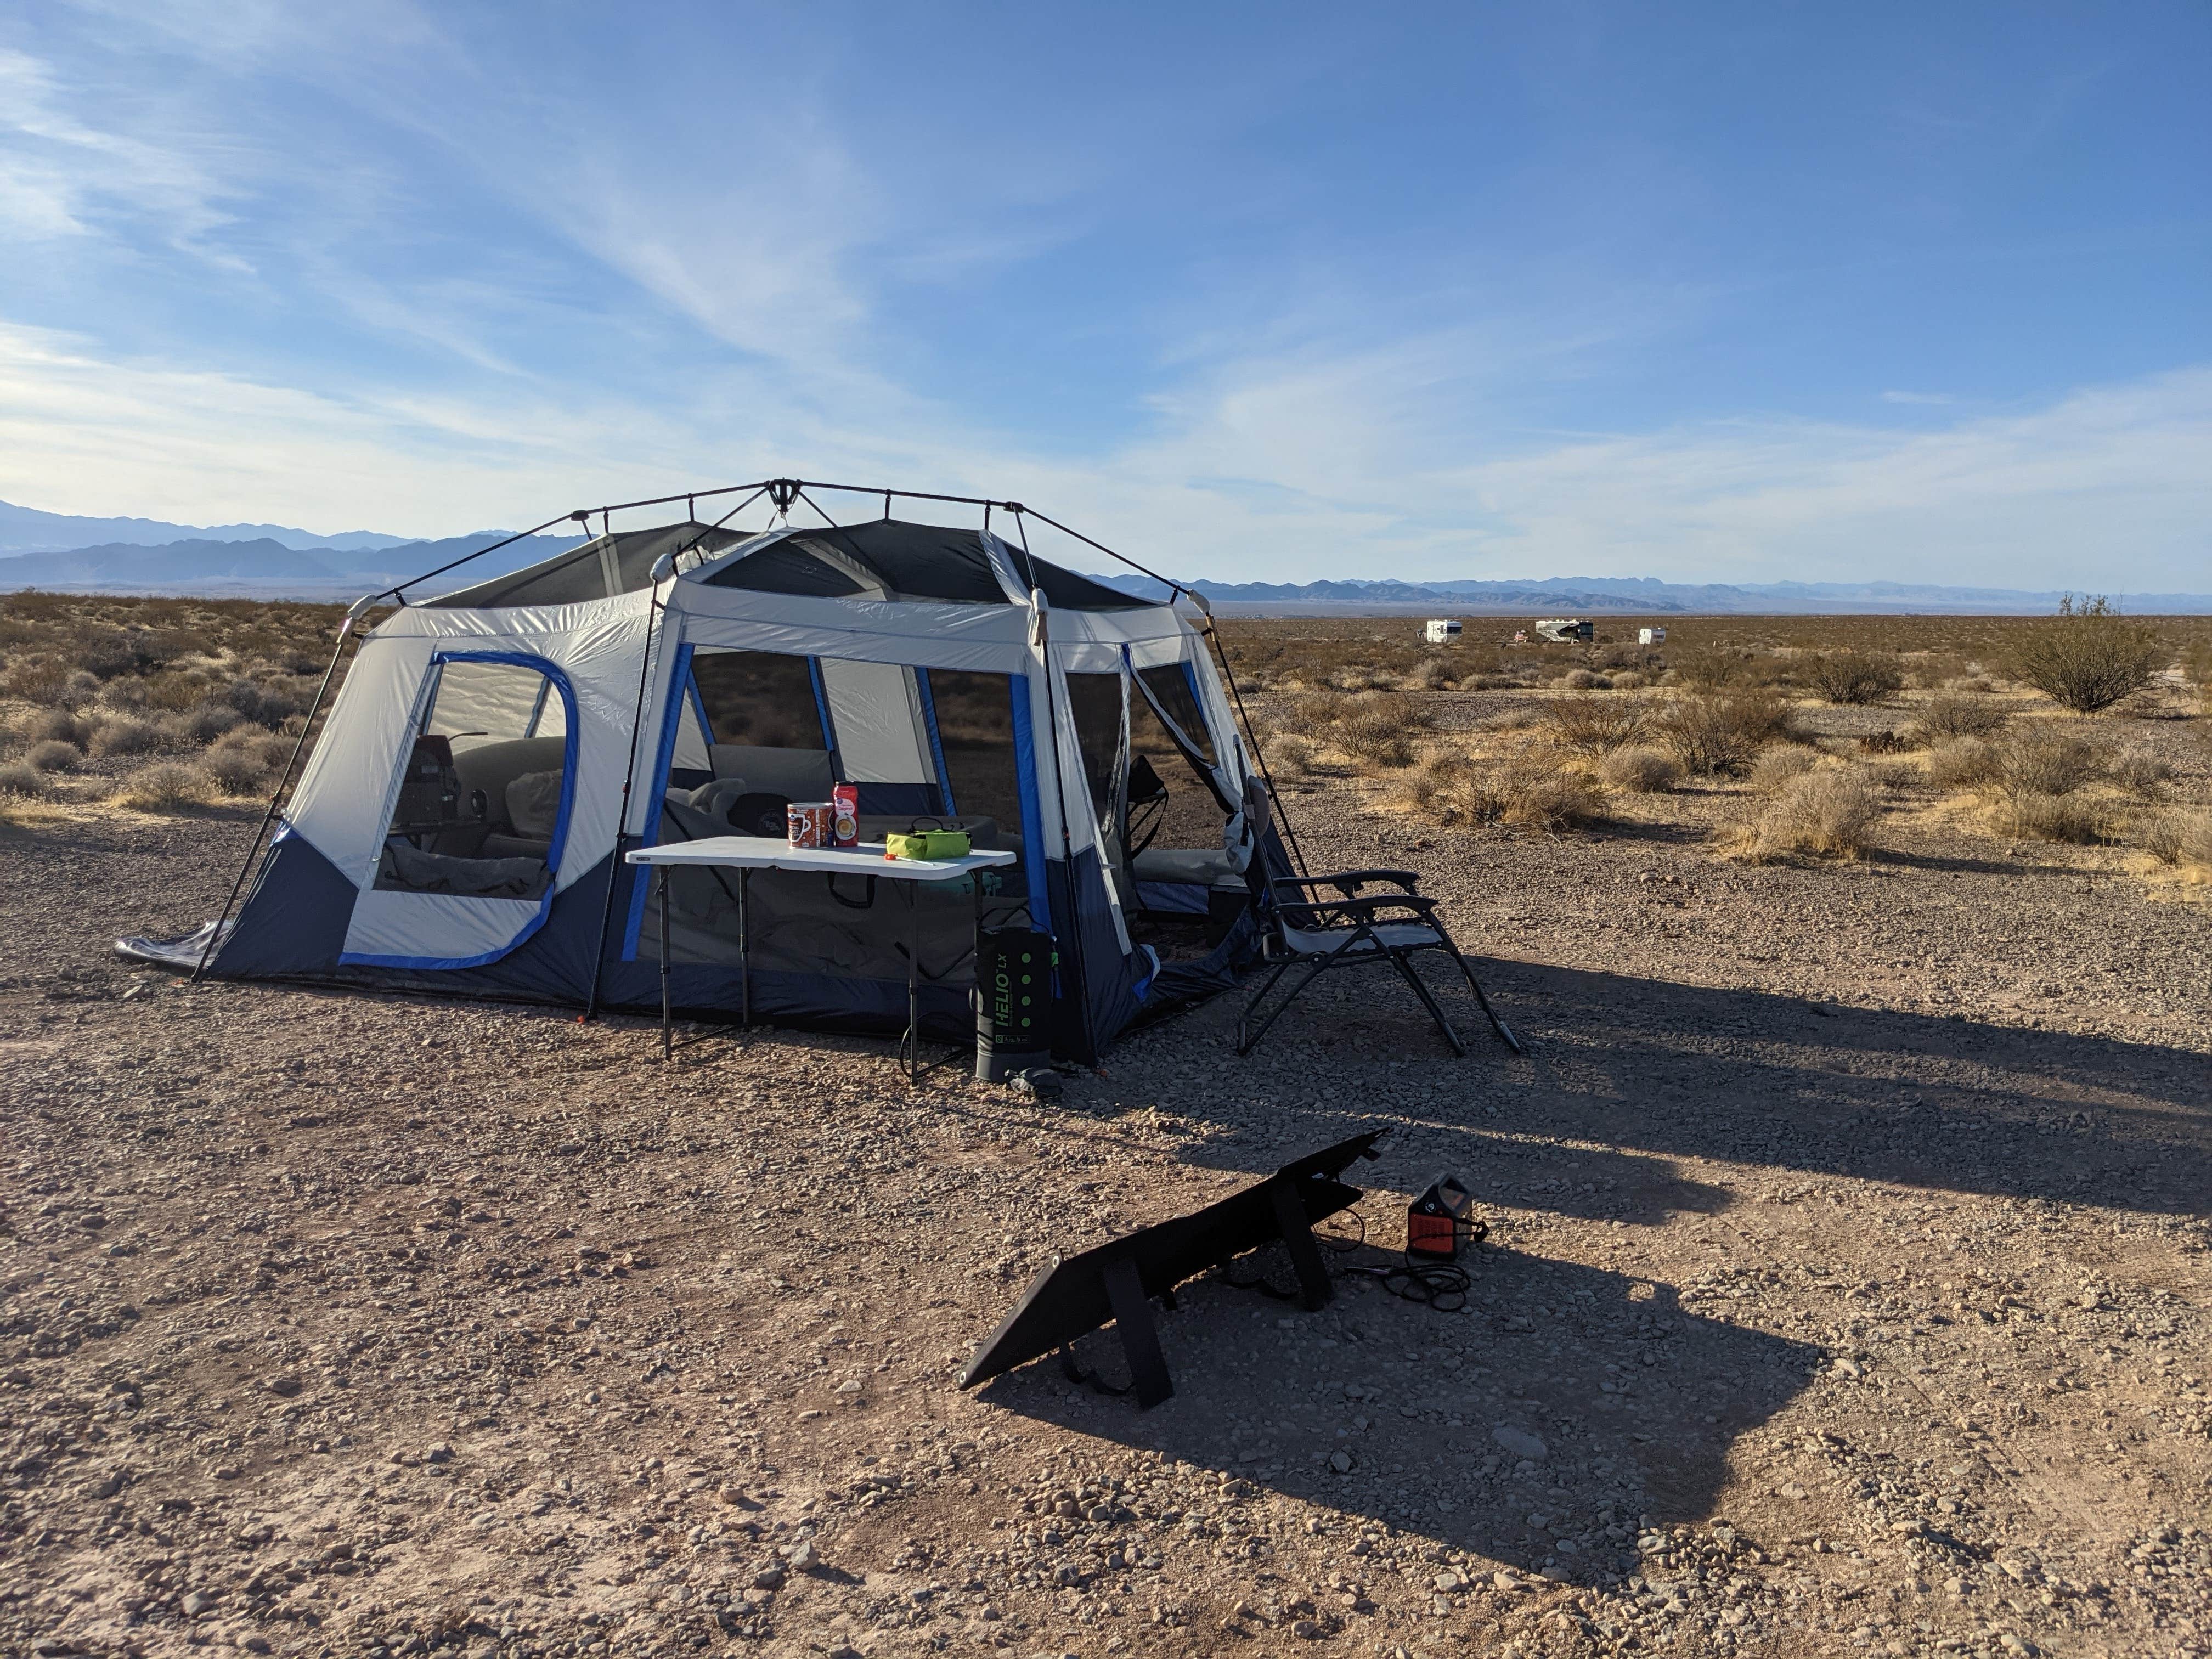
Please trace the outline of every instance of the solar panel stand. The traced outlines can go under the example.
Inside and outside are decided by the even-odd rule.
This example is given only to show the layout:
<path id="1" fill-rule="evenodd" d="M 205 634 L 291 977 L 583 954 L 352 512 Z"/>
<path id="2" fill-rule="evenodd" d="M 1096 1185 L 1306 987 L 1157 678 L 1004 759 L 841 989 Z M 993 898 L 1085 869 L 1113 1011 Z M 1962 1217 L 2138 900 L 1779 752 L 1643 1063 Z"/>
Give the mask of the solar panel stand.
<path id="1" fill-rule="evenodd" d="M 1170 1397 L 1174 1390 L 1135 1261 L 1125 1255 L 1105 1263 L 1102 1274 L 1138 1405 L 1147 1409 Z"/>
<path id="2" fill-rule="evenodd" d="M 1331 1300 L 1333 1291 L 1328 1272 L 1312 1233 L 1305 1206 L 1292 1182 L 1279 1177 L 1270 1183 L 1270 1200 L 1282 1240 L 1300 1285 L 1302 1305 L 1309 1311 L 1320 1310 Z"/>

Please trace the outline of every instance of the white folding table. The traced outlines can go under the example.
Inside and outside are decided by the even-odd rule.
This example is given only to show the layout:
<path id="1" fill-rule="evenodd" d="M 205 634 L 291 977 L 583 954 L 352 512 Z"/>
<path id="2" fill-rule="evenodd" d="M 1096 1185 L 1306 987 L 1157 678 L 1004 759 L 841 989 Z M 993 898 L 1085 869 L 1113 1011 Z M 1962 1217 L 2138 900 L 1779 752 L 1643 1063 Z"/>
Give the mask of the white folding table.
<path id="1" fill-rule="evenodd" d="M 659 905 L 664 1062 L 673 1052 L 668 884 L 671 869 L 681 866 L 734 868 L 739 872 L 738 918 L 742 1019 L 750 1026 L 748 889 L 751 872 L 762 869 L 817 873 L 829 877 L 859 875 L 908 884 L 952 880 L 985 868 L 1012 864 L 1018 855 L 1010 851 L 975 852 L 954 860 L 890 860 L 881 842 L 853 848 L 800 848 L 778 838 L 727 836 L 641 848 L 627 854 L 628 863 L 656 868 Z M 919 1073 L 920 906 L 913 886 L 905 889 L 911 925 L 908 954 L 908 1024 L 901 1044 L 911 1079 Z"/>

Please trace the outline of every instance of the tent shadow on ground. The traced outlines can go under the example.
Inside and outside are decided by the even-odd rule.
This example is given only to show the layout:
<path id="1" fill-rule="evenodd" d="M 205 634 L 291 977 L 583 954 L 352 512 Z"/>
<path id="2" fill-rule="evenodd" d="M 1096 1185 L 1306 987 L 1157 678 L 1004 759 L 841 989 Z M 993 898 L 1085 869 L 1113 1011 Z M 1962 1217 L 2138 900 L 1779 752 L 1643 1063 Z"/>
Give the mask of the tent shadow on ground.
<path id="1" fill-rule="evenodd" d="M 980 1392 L 989 1404 L 1073 1432 L 1151 1451 L 1364 1520 L 1389 1524 L 1525 1571 L 1595 1583 L 1632 1570 L 1637 1526 L 1703 1520 L 1711 1515 L 1734 1440 L 1775 1416 L 1806 1387 L 1824 1352 L 1812 1346 L 1682 1311 L 1668 1286 L 1520 1251 L 1485 1249 L 1473 1309 L 1449 1315 L 1389 1296 L 1366 1281 L 1339 1279 L 1336 1300 L 1316 1314 L 1207 1278 L 1187 1285 L 1159 1331 L 1176 1395 L 1153 1410 L 1069 1382 L 1051 1358 L 995 1379 Z M 1127 1376 L 1111 1328 L 1077 1345 L 1082 1364 L 1120 1382 Z M 1256 1581 L 1263 1580 L 1267 1550 L 1231 1535 L 1219 1541 L 1251 1553 Z"/>
<path id="2" fill-rule="evenodd" d="M 1690 1158 L 1985 1196 L 2105 1206 L 2148 1214 L 2191 1215 L 2212 1186 L 2212 1068 L 2203 1054 L 2178 1048 L 1900 1011 L 1827 1007 L 1793 997 L 1492 959 L 1476 965 L 1499 1011 L 1531 1046 L 1524 1059 L 1496 1044 L 1466 994 L 1448 1005 L 1471 1051 L 1455 1061 L 1407 990 L 1381 975 L 1326 975 L 1278 1025 L 1248 1067 L 1249 1089 L 1266 1099 L 1267 1126 L 1195 1139 L 1182 1154 L 1192 1164 L 1254 1172 L 1383 1121 L 1397 1127 L 1385 1144 L 1390 1179 L 1424 1182 L 1438 1168 L 1459 1170 L 1482 1197 L 1571 1214 L 1649 1219 L 1667 1158 Z M 1169 1027 L 1176 1042 L 1229 1057 L 1237 993 Z M 1108 1118 L 1157 1096 L 1123 1096 L 1113 1080 L 1077 1091 L 1083 1109 Z M 1208 1085 L 1232 1097 L 1246 1091 L 1234 1068 L 1213 1074 Z M 1373 1062 L 1360 1087 L 1346 1087 L 1347 1062 Z M 1687 1194 L 1676 1208 L 1711 1210 L 1724 1200 Z M 1554 1139 L 1611 1148 L 1610 1153 L 1547 1144 Z"/>

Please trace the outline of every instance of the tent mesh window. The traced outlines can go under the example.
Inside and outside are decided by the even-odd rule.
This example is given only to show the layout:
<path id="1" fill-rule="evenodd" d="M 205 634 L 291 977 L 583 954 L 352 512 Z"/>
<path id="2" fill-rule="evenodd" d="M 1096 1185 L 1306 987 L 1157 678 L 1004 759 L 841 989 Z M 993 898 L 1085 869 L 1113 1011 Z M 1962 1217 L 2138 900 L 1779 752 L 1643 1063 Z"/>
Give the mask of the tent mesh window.
<path id="1" fill-rule="evenodd" d="M 699 647 L 692 656 L 692 672 L 713 743 L 793 750 L 830 750 L 829 734 L 823 731 L 813 672 L 808 658 L 765 652 Z"/>
<path id="2" fill-rule="evenodd" d="M 568 552 L 510 574 L 493 577 L 423 603 L 436 608 L 489 608 L 572 604 L 596 600 L 649 586 L 652 567 L 663 553 L 697 549 L 718 552 L 743 539 L 738 532 L 693 522 L 600 536 Z"/>
<path id="3" fill-rule="evenodd" d="M 701 576 L 708 585 L 790 594 L 994 605 L 1010 603 L 976 530 L 882 520 L 854 526 L 810 528 L 776 537 Z M 1032 574 L 1052 608 L 1087 611 L 1139 610 L 1163 603 L 1128 593 L 1044 561 L 1016 556 L 1016 568 L 1024 578 Z"/>
<path id="4" fill-rule="evenodd" d="M 1133 855 L 1147 848 L 1220 849 L 1227 815 L 1215 797 L 1212 784 L 1200 773 L 1142 696 L 1133 696 L 1130 702 L 1131 765 L 1129 844 Z M 1182 693 L 1195 733 L 1170 702 L 1170 712 L 1209 763 L 1212 761 L 1212 746 L 1180 669 L 1141 671 L 1150 685 L 1153 675 L 1171 674 Z"/>
<path id="5" fill-rule="evenodd" d="M 374 883 L 380 889 L 535 901 L 550 879 L 548 862 L 561 811 L 565 772 L 566 704 L 545 674 L 524 665 L 462 660 L 442 665 L 434 696 L 410 748 Z"/>
<path id="6" fill-rule="evenodd" d="M 1023 821 L 1012 714 L 1013 680 L 1005 674 L 930 669 L 927 678 L 952 809 L 962 820 L 992 819 L 1001 847 L 1018 849 Z M 1022 868 L 1018 864 L 1001 872 L 1010 892 L 1022 891 Z"/>
<path id="7" fill-rule="evenodd" d="M 1123 688 L 1120 674 L 1072 672 L 1065 676 L 1076 735 L 1094 810 L 1103 817 L 1109 812 L 1116 796 L 1122 760 Z"/>

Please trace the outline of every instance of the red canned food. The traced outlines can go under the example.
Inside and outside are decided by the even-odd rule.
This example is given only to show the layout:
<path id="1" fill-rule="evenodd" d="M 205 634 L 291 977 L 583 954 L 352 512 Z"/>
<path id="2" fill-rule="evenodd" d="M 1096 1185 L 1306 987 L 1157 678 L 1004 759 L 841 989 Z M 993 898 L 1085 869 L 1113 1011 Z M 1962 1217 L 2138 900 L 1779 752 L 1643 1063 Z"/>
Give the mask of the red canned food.
<path id="1" fill-rule="evenodd" d="M 828 848 L 834 844 L 834 807 L 830 802 L 791 803 L 787 808 L 788 842 L 794 848 Z"/>

